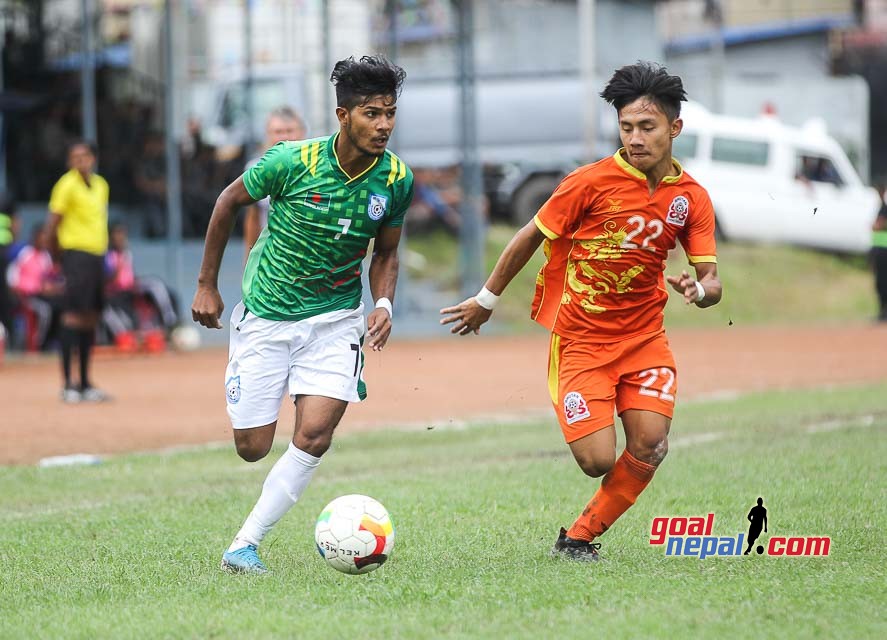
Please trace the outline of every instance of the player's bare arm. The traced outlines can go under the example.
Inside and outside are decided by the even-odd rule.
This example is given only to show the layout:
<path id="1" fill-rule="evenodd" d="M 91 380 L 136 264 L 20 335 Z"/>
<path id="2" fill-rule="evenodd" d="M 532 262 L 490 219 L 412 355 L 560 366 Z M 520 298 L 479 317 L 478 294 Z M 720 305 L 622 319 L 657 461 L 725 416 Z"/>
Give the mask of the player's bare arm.
<path id="1" fill-rule="evenodd" d="M 202 262 L 198 278 L 198 286 L 192 305 L 192 319 L 203 326 L 210 328 L 223 328 L 220 319 L 224 306 L 218 287 L 218 275 L 222 258 L 239 208 L 254 203 L 245 187 L 241 176 L 222 191 L 216 202 L 208 225 Z"/>
<path id="2" fill-rule="evenodd" d="M 401 228 L 382 225 L 374 241 L 374 248 L 369 270 L 369 284 L 373 300 L 377 302 L 385 298 L 389 303 L 393 302 L 399 266 L 398 255 L 397 251 L 401 234 Z M 392 328 L 391 317 L 389 311 L 386 306 L 378 305 L 369 315 L 367 321 L 370 348 L 374 351 L 381 351 L 387 342 Z"/>
<path id="3" fill-rule="evenodd" d="M 695 278 L 691 277 L 687 271 L 682 271 L 679 276 L 666 276 L 667 280 L 675 290 L 683 295 L 686 304 L 695 303 L 698 307 L 703 308 L 714 306 L 721 300 L 722 292 L 722 286 L 718 276 L 716 263 L 699 263 L 694 266 L 696 274 Z M 699 297 L 700 291 L 697 286 L 697 281 L 702 288 L 703 294 L 701 301 Z"/>
<path id="4" fill-rule="evenodd" d="M 531 221 L 515 234 L 500 256 L 493 271 L 487 280 L 484 288 L 496 296 L 500 295 L 511 281 L 527 263 L 546 237 L 532 220 Z M 489 320 L 493 309 L 482 306 L 476 296 L 467 299 L 458 305 L 442 309 L 440 313 L 445 316 L 440 320 L 441 324 L 455 323 L 451 330 L 453 334 L 466 335 L 472 332 L 479 333 L 480 326 Z"/>

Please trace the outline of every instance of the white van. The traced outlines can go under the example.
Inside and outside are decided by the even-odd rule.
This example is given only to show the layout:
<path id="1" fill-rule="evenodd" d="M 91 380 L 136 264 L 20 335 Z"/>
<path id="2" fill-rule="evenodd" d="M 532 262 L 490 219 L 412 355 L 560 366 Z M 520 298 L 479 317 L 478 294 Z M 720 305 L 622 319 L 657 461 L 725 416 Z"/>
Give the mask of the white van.
<path id="1" fill-rule="evenodd" d="M 800 128 L 784 125 L 776 117 L 764 115 L 751 119 L 715 115 L 696 103 L 688 103 L 682 107 L 683 131 L 675 140 L 673 154 L 690 174 L 707 189 L 713 201 L 719 232 L 725 239 L 792 244 L 839 252 L 862 253 L 870 248 L 870 227 L 880 205 L 877 192 L 863 183 L 837 141 L 828 135 L 822 122 L 812 121 Z"/>

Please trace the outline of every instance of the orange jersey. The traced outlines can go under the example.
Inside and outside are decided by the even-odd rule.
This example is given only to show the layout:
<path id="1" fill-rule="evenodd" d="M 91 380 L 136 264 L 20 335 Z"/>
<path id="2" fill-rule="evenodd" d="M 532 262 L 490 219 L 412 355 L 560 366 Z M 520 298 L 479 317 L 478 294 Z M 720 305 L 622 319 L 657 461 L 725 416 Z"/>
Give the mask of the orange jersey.
<path id="1" fill-rule="evenodd" d="M 675 162 L 679 175 L 664 178 L 650 196 L 646 176 L 623 159 L 620 151 L 613 156 L 579 168 L 565 178 L 534 218 L 535 223 L 546 236 L 544 249 L 547 260 L 539 272 L 531 317 L 558 335 L 580 340 L 605 343 L 659 330 L 663 328 L 663 310 L 668 297 L 664 277 L 667 254 L 680 241 L 691 264 L 716 261 L 715 221 L 713 208 L 707 192 Z"/>

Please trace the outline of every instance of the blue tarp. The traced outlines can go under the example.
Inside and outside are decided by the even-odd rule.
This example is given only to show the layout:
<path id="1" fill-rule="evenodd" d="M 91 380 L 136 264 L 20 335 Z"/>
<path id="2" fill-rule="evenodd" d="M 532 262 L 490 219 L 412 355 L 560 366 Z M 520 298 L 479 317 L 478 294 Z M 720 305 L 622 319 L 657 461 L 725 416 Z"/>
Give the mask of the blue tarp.
<path id="1" fill-rule="evenodd" d="M 95 52 L 92 58 L 95 67 L 128 68 L 131 63 L 131 48 L 129 43 L 121 43 L 105 47 Z M 58 71 L 72 71 L 82 68 L 82 53 L 78 51 L 55 60 L 49 61 L 47 65 L 50 69 Z"/>

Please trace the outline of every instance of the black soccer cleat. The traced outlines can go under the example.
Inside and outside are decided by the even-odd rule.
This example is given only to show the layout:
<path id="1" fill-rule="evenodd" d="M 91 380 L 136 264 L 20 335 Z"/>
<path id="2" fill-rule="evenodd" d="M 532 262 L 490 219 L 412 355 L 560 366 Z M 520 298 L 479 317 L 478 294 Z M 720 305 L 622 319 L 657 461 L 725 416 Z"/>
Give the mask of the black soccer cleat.
<path id="1" fill-rule="evenodd" d="M 601 547 L 601 543 L 595 543 L 588 541 L 568 538 L 566 529 L 562 527 L 559 534 L 558 538 L 551 551 L 551 556 L 556 557 L 562 557 L 583 562 L 595 562 L 600 560 L 598 551 Z"/>

